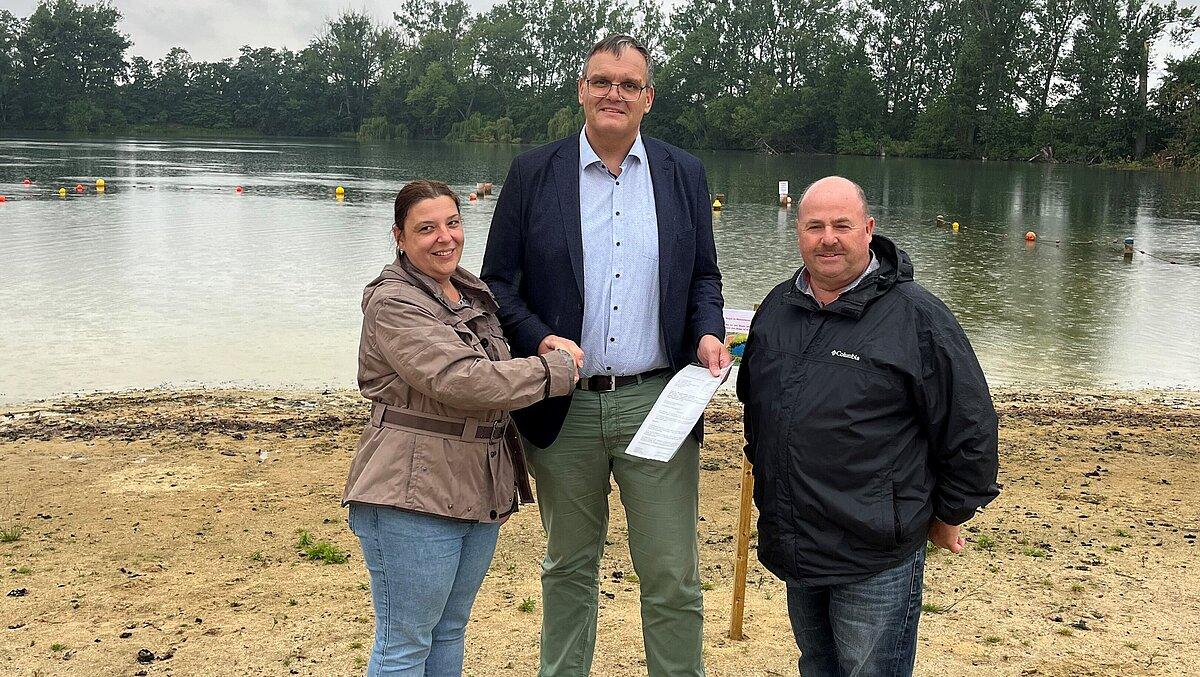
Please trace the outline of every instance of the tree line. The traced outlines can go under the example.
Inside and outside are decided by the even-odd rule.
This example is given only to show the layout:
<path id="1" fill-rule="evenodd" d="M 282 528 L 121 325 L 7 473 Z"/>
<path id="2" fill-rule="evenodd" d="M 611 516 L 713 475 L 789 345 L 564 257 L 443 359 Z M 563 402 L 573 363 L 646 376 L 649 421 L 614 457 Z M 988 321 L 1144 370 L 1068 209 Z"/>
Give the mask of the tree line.
<path id="1" fill-rule="evenodd" d="M 647 43 L 656 59 L 656 103 L 644 122 L 647 133 L 685 147 L 975 158 L 1056 160 L 1088 163 L 1136 161 L 1200 169 L 1200 51 L 1168 62 L 1151 90 L 1152 48 L 1163 35 L 1183 46 L 1200 24 L 1193 8 L 1180 8 L 1175 0 L 684 0 L 668 12 L 659 0 L 503 0 L 476 14 L 464 0 L 399 0 L 391 22 L 349 10 L 334 18 L 301 50 L 244 46 L 236 57 L 209 62 L 195 60 L 180 46 L 157 61 L 125 56 L 131 40 L 120 31 L 121 13 L 108 3 L 84 4 L 76 0 L 43 0 L 26 19 L 0 9 L 0 129 L 114 134 L 182 128 L 286 136 L 354 136 L 366 140 L 410 137 L 483 142 L 540 142 L 574 133 L 583 122 L 574 94 L 582 57 L 599 34 L 629 32 Z"/>

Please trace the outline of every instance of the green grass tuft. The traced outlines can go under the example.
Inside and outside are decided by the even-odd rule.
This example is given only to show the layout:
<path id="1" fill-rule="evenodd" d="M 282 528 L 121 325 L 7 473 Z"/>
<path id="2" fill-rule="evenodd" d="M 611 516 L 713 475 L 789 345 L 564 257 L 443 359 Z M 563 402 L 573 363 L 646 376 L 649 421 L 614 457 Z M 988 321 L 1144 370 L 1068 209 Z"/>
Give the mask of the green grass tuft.
<path id="1" fill-rule="evenodd" d="M 950 608 L 949 606 L 933 602 L 924 602 L 922 605 L 922 611 L 927 613 L 938 614 L 946 613 Z"/>
<path id="2" fill-rule="evenodd" d="M 517 607 L 518 611 L 525 613 L 532 613 L 536 607 L 536 602 L 533 598 L 525 597 Z"/>
<path id="3" fill-rule="evenodd" d="M 311 561 L 319 561 L 329 564 L 342 564 L 348 561 L 348 553 L 340 549 L 331 543 L 324 541 L 314 541 L 310 533 L 306 530 L 299 530 L 298 535 L 297 548 L 301 550 L 301 555 Z"/>
<path id="4" fill-rule="evenodd" d="M 7 543 L 15 542 L 21 538 L 25 531 L 24 527 L 17 525 L 11 525 L 0 529 L 0 542 Z"/>

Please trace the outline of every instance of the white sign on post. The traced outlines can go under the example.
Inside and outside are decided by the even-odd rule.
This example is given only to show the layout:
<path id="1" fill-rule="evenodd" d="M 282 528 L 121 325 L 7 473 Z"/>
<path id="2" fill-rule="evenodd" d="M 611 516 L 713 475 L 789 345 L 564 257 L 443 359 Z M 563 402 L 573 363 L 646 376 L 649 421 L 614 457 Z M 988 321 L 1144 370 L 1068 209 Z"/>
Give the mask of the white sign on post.
<path id="1" fill-rule="evenodd" d="M 781 196 L 789 194 L 789 181 L 785 180 L 778 181 L 778 187 L 779 195 Z"/>

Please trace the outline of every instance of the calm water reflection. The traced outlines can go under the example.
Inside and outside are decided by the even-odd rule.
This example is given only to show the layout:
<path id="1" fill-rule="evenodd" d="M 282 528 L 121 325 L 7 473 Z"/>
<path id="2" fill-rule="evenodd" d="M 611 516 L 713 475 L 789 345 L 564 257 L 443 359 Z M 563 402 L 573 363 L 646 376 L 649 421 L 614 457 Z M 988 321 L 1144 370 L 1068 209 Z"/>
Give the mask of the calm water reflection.
<path id="1" fill-rule="evenodd" d="M 353 386 L 361 288 L 391 256 L 388 234 L 391 199 L 403 181 L 422 176 L 446 180 L 465 194 L 480 180 L 501 181 L 516 147 L 414 143 L 363 145 L 330 141 L 76 141 L 0 138 L 0 225 L 0 400 L 20 400 L 70 391 L 174 384 Z M 883 233 L 898 241 L 914 259 L 918 279 L 944 299 L 967 329 L 993 385 L 1200 387 L 1200 362 L 1194 337 L 1200 318 L 1200 175 L 949 161 L 703 153 L 713 190 L 728 193 L 730 205 L 716 218 L 715 229 L 729 306 L 748 307 L 799 265 L 791 226 L 796 213 L 774 207 L 777 180 L 788 179 L 795 193 L 810 180 L 835 172 L 863 183 Z M 467 244 L 464 265 L 477 272 L 495 200 L 464 204 Z M 1125 264 L 1117 241 L 1133 234 L 1138 248 L 1179 264 L 1175 265 L 1139 254 Z M 937 213 L 963 224 L 957 234 L 932 224 Z M 89 189 L 97 176 L 109 182 L 104 196 Z M 1028 247 L 1021 236 L 1030 229 L 1040 234 L 1038 243 Z M 332 199 L 339 182 L 350 191 L 344 203 Z M 82 196 L 72 192 L 78 181 L 90 186 Z M 73 189 L 65 200 L 56 195 L 59 185 Z"/>

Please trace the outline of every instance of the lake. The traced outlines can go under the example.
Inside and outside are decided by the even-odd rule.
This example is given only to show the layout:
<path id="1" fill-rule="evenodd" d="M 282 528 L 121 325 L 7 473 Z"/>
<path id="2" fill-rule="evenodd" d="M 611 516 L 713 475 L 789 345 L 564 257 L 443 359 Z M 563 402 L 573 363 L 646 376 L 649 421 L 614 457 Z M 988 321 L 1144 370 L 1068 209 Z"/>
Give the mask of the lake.
<path id="1" fill-rule="evenodd" d="M 481 180 L 502 184 L 510 159 L 524 147 L 426 142 L 362 144 L 332 140 L 84 140 L 10 137 L 0 143 L 0 272 L 0 400 L 12 402 L 78 391 L 197 385 L 354 387 L 362 287 L 393 257 L 388 233 L 395 190 L 418 176 L 445 180 L 465 195 Z M 1200 387 L 1200 300 L 1200 174 L 967 161 L 701 152 L 713 191 L 727 194 L 728 206 L 714 218 L 714 228 L 728 307 L 748 308 L 800 265 L 793 232 L 795 211 L 776 206 L 777 181 L 789 180 L 794 196 L 811 180 L 836 172 L 864 185 L 881 233 L 895 240 L 914 260 L 917 279 L 945 301 L 964 324 L 993 387 Z M 462 265 L 477 273 L 495 200 L 490 197 L 463 206 L 467 242 Z M 1125 261 L 1120 240 L 1131 234 L 1140 253 Z M 938 214 L 961 224 L 957 232 L 934 224 Z M 108 182 L 105 194 L 92 188 L 97 177 Z M 344 201 L 333 198 L 338 184 L 348 191 Z M 1037 232 L 1037 243 L 1025 242 L 1026 231 Z"/>

